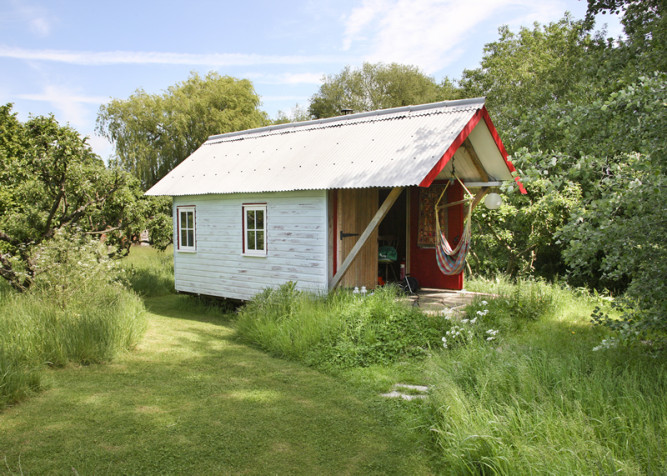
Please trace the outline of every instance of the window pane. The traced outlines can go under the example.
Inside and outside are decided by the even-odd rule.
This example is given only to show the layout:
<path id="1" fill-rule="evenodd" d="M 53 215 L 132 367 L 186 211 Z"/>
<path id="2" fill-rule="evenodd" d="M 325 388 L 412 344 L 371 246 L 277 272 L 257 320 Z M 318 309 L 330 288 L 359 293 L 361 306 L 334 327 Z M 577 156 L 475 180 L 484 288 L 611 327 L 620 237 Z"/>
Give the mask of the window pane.
<path id="1" fill-rule="evenodd" d="M 188 245 L 187 236 L 187 230 L 182 229 L 181 231 L 181 235 L 180 242 L 181 247 L 186 247 L 190 245 Z"/>
<path id="2" fill-rule="evenodd" d="M 187 219 L 188 217 L 187 223 L 187 227 L 190 228 L 194 229 L 194 213 L 192 212 L 187 212 Z"/>
<path id="3" fill-rule="evenodd" d="M 183 228 L 187 227 L 187 213 L 183 211 L 181 211 L 180 214 L 180 224 L 181 228 Z"/>
<path id="4" fill-rule="evenodd" d="M 247 231 L 247 249 L 250 250 L 254 250 L 256 249 L 255 236 L 255 232 L 253 231 Z"/>
<path id="5" fill-rule="evenodd" d="M 257 250 L 264 250 L 264 232 L 262 231 L 258 231 L 257 234 Z"/>
<path id="6" fill-rule="evenodd" d="M 188 230 L 187 234 L 188 238 L 188 244 L 187 246 L 193 247 L 194 245 L 194 230 Z"/>
<path id="7" fill-rule="evenodd" d="M 264 211 L 262 210 L 257 210 L 256 213 L 256 228 L 259 229 L 264 229 Z"/>
<path id="8" fill-rule="evenodd" d="M 255 229 L 255 211 L 253 210 L 248 210 L 247 213 L 247 225 L 248 229 Z"/>

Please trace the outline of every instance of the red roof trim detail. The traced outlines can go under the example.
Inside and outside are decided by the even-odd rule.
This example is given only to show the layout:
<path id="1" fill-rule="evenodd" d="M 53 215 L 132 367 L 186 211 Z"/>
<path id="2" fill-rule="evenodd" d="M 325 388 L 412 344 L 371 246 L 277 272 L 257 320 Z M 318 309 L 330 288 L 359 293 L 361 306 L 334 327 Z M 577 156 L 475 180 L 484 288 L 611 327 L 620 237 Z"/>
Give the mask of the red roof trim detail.
<path id="1" fill-rule="evenodd" d="M 473 116 L 430 172 L 426 176 L 419 185 L 421 187 L 429 187 L 438 175 L 444 168 L 455 153 L 457 149 L 461 146 L 468 136 L 477 125 L 482 118 L 489 130 L 510 172 L 516 172 L 516 168 L 508 158 L 507 152 L 500 138 L 498 133 L 489 116 L 487 109 L 484 105 L 482 108 L 477 110 Z M 526 195 L 527 191 L 517 175 L 514 179 L 518 186 L 521 193 Z"/>
<path id="2" fill-rule="evenodd" d="M 482 117 L 484 108 L 477 110 L 473 116 L 440 159 L 418 186 L 423 187 L 429 187 L 433 182 L 437 176 L 444 168 L 460 146 L 461 146 L 470 133 L 479 122 Z"/>
<path id="3" fill-rule="evenodd" d="M 491 120 L 487 110 L 484 105 L 481 110 L 482 116 L 508 168 L 511 172 L 516 173 L 516 168 L 509 159 L 507 152 L 504 146 L 494 125 Z M 517 174 L 514 179 L 519 189 L 522 194 L 528 194 L 524 186 L 521 181 L 520 177 Z"/>

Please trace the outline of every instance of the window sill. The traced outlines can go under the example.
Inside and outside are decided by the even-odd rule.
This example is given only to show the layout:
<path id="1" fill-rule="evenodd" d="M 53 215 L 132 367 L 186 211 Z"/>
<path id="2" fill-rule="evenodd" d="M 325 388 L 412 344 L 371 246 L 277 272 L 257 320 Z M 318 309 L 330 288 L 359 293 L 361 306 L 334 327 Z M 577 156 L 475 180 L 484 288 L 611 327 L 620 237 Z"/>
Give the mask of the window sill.
<path id="1" fill-rule="evenodd" d="M 267 253 L 249 253 L 245 252 L 247 253 L 242 253 L 241 256 L 248 257 L 262 258 L 266 258 L 268 256 Z"/>
<path id="2" fill-rule="evenodd" d="M 175 251 L 182 253 L 195 253 L 198 251 L 195 249 L 178 249 Z"/>

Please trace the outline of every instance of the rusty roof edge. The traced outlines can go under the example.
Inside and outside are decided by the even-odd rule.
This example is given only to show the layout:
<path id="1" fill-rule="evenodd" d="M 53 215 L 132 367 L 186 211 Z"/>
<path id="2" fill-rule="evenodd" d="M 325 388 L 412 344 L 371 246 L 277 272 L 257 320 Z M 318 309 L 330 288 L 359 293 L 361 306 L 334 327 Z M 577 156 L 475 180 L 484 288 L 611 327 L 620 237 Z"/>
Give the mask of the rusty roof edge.
<path id="1" fill-rule="evenodd" d="M 478 97 L 465 99 L 444 101 L 419 105 L 412 105 L 346 115 L 300 122 L 280 124 L 245 130 L 208 136 L 207 141 L 216 140 L 244 135 L 251 133 L 255 134 L 265 132 L 271 132 L 291 128 L 325 124 L 335 122 L 342 122 L 369 117 L 374 117 L 405 112 L 416 112 L 447 107 L 457 107 L 471 105 L 475 105 L 484 106 L 486 97 Z"/>

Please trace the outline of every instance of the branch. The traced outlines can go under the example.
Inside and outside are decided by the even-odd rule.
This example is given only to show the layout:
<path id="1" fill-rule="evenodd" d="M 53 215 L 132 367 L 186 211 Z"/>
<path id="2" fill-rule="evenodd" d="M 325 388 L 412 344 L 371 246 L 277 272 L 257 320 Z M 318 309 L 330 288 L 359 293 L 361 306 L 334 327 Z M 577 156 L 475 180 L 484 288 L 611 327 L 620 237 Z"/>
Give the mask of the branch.
<path id="1" fill-rule="evenodd" d="M 3 267 L 0 267 L 0 276 L 8 281 L 11 286 L 16 290 L 20 292 L 25 292 L 32 283 L 27 276 L 23 283 L 20 282 L 20 277 L 14 270 L 11 263 L 7 257 L 7 255 L 0 254 L 0 263 Z"/>
<path id="2" fill-rule="evenodd" d="M 19 245 L 20 241 L 8 235 L 4 232 L 0 230 L 0 240 L 4 241 L 13 245 Z"/>
<path id="3" fill-rule="evenodd" d="M 65 194 L 64 183 L 64 178 L 60 185 L 60 190 L 53 204 L 46 222 L 44 229 L 43 236 L 49 236 L 52 234 L 50 228 L 51 230 L 51 224 L 59 205 Z"/>
<path id="4" fill-rule="evenodd" d="M 85 204 L 76 209 L 74 212 L 69 215 L 61 217 L 61 226 L 71 223 L 82 216 L 87 209 L 91 206 L 95 204 L 101 204 L 105 202 L 107 198 L 117 191 L 120 186 L 116 185 L 111 189 L 109 190 L 107 194 L 106 194 L 100 198 L 92 199 Z"/>
<path id="5" fill-rule="evenodd" d="M 87 235 L 99 235 L 107 233 L 114 231 L 120 230 L 122 228 L 119 226 L 115 227 L 111 227 L 104 230 L 95 231 L 91 231 L 84 233 Z"/>

